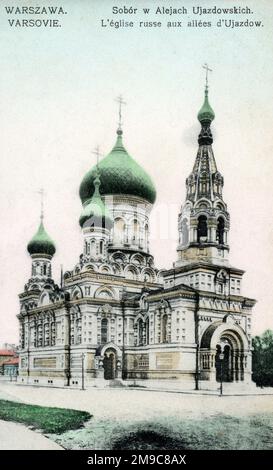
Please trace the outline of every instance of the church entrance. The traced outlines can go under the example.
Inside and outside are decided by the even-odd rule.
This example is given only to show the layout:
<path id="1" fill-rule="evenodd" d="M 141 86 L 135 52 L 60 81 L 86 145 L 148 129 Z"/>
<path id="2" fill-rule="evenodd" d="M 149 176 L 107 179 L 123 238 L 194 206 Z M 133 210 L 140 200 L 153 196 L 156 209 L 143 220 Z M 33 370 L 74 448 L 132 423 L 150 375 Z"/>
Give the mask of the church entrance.
<path id="1" fill-rule="evenodd" d="M 116 378 L 116 353 L 114 349 L 108 349 L 105 351 L 103 363 L 104 371 L 104 379 L 107 380 L 112 380 Z"/>
<path id="2" fill-rule="evenodd" d="M 245 367 L 244 362 L 244 356 L 243 351 L 240 347 L 240 344 L 237 344 L 234 339 L 230 334 L 226 333 L 221 338 L 220 342 L 216 346 L 215 362 L 216 376 L 216 380 L 219 382 L 235 382 L 244 380 L 244 371 Z"/>
<path id="3" fill-rule="evenodd" d="M 234 354 L 233 350 L 229 344 L 226 344 L 222 350 L 221 345 L 217 345 L 216 350 L 215 362 L 216 374 L 216 380 L 219 382 L 232 382 L 234 379 L 234 365 L 236 368 L 236 364 L 234 361 Z"/>
<path id="4" fill-rule="evenodd" d="M 205 331 L 201 339 L 200 358 L 200 371 L 201 380 L 208 380 L 215 381 L 219 383 L 224 382 L 240 382 L 250 378 L 250 368 L 248 362 L 249 346 L 242 330 L 229 318 L 229 324 L 226 322 L 216 322 L 208 327 Z"/>

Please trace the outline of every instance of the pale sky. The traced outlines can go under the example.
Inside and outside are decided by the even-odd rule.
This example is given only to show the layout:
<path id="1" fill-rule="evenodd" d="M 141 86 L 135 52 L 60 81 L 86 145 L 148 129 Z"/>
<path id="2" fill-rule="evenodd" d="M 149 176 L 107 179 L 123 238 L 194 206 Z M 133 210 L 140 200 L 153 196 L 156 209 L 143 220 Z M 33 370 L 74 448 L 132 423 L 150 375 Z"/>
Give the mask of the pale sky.
<path id="1" fill-rule="evenodd" d="M 30 275 L 31 260 L 26 250 L 27 243 L 36 231 L 39 223 L 40 201 L 37 192 L 42 186 L 45 191 L 45 227 L 58 246 L 52 267 L 55 281 L 59 283 L 61 263 L 69 270 L 77 263 L 82 247 L 82 235 L 78 223 L 81 207 L 78 191 L 81 180 L 96 160 L 91 151 L 98 145 L 106 155 L 114 144 L 118 118 L 115 97 L 122 93 L 127 104 L 124 110 L 124 143 L 128 151 L 150 174 L 157 189 L 152 228 L 158 213 L 164 214 L 164 225 L 170 229 L 161 233 L 152 230 L 151 249 L 157 268 L 170 267 L 176 256 L 178 210 L 185 197 L 185 180 L 191 171 L 197 151 L 197 138 L 200 126 L 195 116 L 203 102 L 204 78 L 203 62 L 208 62 L 213 71 L 210 77 L 210 102 L 217 116 L 213 124 L 214 142 L 213 146 L 218 168 L 225 178 L 224 195 L 231 217 L 230 244 L 230 263 L 245 270 L 243 294 L 258 300 L 253 313 L 253 334 L 260 333 L 266 328 L 273 328 L 273 246 L 272 197 L 273 159 L 272 155 L 273 89 L 273 8 L 271 0 L 247 1 L 248 6 L 255 12 L 250 19 L 262 19 L 264 26 L 258 29 L 249 28 L 227 29 L 216 28 L 140 29 L 100 28 L 100 18 L 113 18 L 111 6 L 147 6 L 153 9 L 158 5 L 157 1 L 66 0 L 62 2 L 24 1 L 0 1 L 0 50 L 1 194 L 1 282 L 0 343 L 18 341 L 17 315 L 19 311 L 18 297 Z M 62 5 L 68 13 L 60 17 L 62 28 L 10 28 L 4 8 L 8 5 Z M 193 5 L 229 7 L 246 3 L 226 0 L 201 2 L 173 0 L 159 4 L 176 7 L 184 6 L 190 11 Z M 180 20 L 185 24 L 188 16 L 160 18 L 156 15 L 149 20 Z M 147 18 L 140 14 L 133 18 L 120 14 L 119 19 L 139 21 Z M 224 16 L 198 17 L 193 19 L 216 21 Z M 33 15 L 17 15 L 17 19 L 33 18 Z M 246 20 L 246 16 L 238 16 L 234 19 Z"/>

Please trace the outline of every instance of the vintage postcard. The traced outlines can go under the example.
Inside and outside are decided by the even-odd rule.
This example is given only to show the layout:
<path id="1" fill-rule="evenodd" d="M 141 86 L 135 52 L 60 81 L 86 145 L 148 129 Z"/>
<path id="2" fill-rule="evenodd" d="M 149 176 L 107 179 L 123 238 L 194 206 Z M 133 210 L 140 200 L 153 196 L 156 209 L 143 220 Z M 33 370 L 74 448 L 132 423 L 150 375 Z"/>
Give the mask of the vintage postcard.
<path id="1" fill-rule="evenodd" d="M 86 450 L 85 464 L 121 466 L 125 464 L 190 464 L 195 451 L 273 450 L 273 352 L 272 283 L 273 279 L 272 162 L 273 5 L 269 0 L 254 1 L 208 0 L 122 0 L 0 0 L 0 26 L 1 212 L 1 291 L 2 309 L 0 317 L 0 450 Z"/>

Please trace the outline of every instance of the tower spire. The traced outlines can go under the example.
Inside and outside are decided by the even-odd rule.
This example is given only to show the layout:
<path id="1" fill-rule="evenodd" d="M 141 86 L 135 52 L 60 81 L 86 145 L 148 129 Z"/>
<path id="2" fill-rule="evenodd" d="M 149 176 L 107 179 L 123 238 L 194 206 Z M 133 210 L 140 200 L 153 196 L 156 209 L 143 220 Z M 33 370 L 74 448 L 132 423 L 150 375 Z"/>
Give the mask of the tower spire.
<path id="1" fill-rule="evenodd" d="M 206 71 L 205 82 L 205 98 L 201 109 L 198 114 L 198 119 L 201 125 L 201 130 L 198 139 L 199 146 L 192 172 L 186 180 L 186 187 L 187 191 L 186 200 L 179 216 L 179 245 L 178 247 L 179 259 L 178 263 L 187 263 L 192 259 L 199 259 L 207 262 L 224 264 L 228 262 L 228 254 L 229 248 L 228 243 L 229 221 L 229 215 L 222 194 L 224 180 L 217 167 L 212 147 L 213 139 L 210 126 L 215 116 L 214 112 L 209 103 L 208 98 L 208 74 L 211 70 L 206 63 L 203 67 Z"/>

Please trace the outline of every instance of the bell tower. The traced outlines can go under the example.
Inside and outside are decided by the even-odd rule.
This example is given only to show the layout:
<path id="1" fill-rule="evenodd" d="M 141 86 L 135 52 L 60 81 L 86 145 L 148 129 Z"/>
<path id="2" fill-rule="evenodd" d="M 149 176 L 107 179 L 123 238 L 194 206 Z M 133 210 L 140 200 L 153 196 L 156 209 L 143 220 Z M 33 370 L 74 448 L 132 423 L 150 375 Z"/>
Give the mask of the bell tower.
<path id="1" fill-rule="evenodd" d="M 198 119 L 201 125 L 201 129 L 198 139 L 199 146 L 192 172 L 186 180 L 186 198 L 185 202 L 182 206 L 178 219 L 179 243 L 177 250 L 178 256 L 177 266 L 181 266 L 192 261 L 203 261 L 214 264 L 228 264 L 228 256 L 229 250 L 228 239 L 230 219 L 226 204 L 223 199 L 223 191 L 224 179 L 217 167 L 212 147 L 213 138 L 210 126 L 215 117 L 214 112 L 209 103 L 208 92 L 208 71 L 211 71 L 206 64 L 206 79 L 204 103 L 198 114 Z"/>

